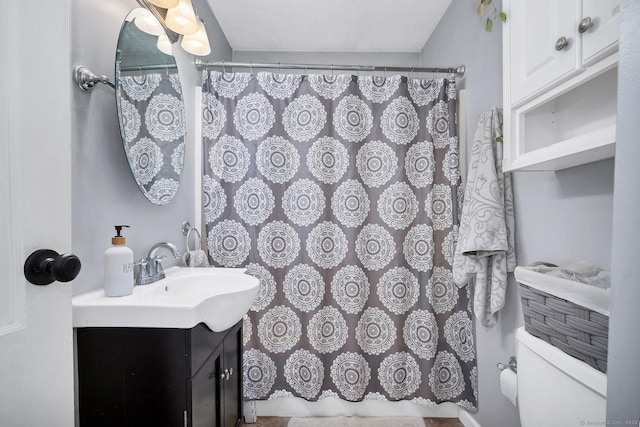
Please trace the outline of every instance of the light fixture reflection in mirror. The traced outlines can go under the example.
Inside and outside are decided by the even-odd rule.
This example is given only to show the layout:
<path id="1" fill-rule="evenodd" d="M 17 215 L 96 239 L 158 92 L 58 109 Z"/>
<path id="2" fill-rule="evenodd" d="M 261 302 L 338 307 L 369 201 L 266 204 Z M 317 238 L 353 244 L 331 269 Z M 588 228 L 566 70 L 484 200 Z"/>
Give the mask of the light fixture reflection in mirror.
<path id="1" fill-rule="evenodd" d="M 144 8 L 136 8 L 129 13 L 125 19 L 128 21 L 133 21 L 138 28 L 148 34 L 156 36 L 166 35 L 165 31 L 161 25 L 152 13 L 148 10 Z"/>
<path id="2" fill-rule="evenodd" d="M 172 45 L 167 35 L 163 34 L 159 36 L 158 35 L 157 46 L 159 50 L 167 55 L 172 56 L 173 54 L 173 50 Z"/>
<path id="3" fill-rule="evenodd" d="M 164 205 L 173 199 L 178 190 L 184 163 L 185 137 L 185 116 L 181 85 L 175 60 L 169 51 L 159 50 L 158 45 L 161 38 L 141 30 L 136 22 L 140 18 L 128 16 L 124 22 L 119 36 L 116 55 L 116 101 L 123 144 L 130 168 L 138 186 L 147 199 L 155 205 Z M 141 13 L 134 10 L 132 14 Z"/>

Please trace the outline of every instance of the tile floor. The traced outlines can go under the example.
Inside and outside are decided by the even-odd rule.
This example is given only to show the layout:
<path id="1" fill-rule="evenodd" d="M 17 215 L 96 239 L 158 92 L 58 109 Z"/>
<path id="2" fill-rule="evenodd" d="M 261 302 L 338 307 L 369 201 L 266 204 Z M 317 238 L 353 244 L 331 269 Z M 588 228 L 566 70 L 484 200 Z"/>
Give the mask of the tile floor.
<path id="1" fill-rule="evenodd" d="M 256 424 L 242 424 L 243 427 L 286 427 L 290 418 L 280 417 L 258 417 Z M 463 427 L 463 425 L 457 418 L 424 418 L 425 425 L 428 427 Z"/>

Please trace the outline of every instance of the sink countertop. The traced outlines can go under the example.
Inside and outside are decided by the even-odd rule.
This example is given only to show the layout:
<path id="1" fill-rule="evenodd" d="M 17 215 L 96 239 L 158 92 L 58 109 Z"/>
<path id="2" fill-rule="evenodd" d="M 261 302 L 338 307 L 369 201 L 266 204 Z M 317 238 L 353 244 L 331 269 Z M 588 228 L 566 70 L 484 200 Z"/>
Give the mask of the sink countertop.
<path id="1" fill-rule="evenodd" d="M 117 297 L 106 297 L 102 288 L 78 295 L 72 299 L 73 313 L 73 327 L 129 327 L 174 328 L 187 329 L 204 322 L 212 331 L 224 331 L 241 319 L 251 306 L 259 288 L 259 282 L 257 278 L 244 274 L 245 268 L 194 268 L 172 267 L 165 270 L 166 278 L 148 285 L 135 286 L 132 295 Z"/>

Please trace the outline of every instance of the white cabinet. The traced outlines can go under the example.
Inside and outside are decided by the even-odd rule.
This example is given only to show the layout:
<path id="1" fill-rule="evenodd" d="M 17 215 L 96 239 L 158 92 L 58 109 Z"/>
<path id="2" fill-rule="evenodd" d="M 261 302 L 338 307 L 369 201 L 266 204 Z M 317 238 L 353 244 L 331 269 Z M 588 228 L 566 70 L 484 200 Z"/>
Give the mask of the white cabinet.
<path id="1" fill-rule="evenodd" d="M 617 78 L 617 49 L 619 25 L 619 0 L 504 0 L 503 9 L 509 18 L 503 28 L 504 118 L 504 170 L 556 170 L 607 158 L 614 155 Z"/>
<path id="2" fill-rule="evenodd" d="M 578 67 L 579 56 L 576 47 L 575 24 L 578 20 L 578 7 L 575 1 L 561 0 L 514 0 L 511 5 L 506 0 L 504 7 L 507 11 L 512 49 L 510 62 L 511 74 L 512 102 L 518 101 L 538 91 L 559 80 L 575 73 Z M 556 43 L 566 39 L 565 45 L 560 49 L 556 49 Z"/>
<path id="3" fill-rule="evenodd" d="M 605 55 L 617 46 L 619 37 L 620 17 L 620 4 L 619 0 L 583 0 L 582 20 L 579 25 L 579 32 L 582 31 L 582 36 L 583 64 L 589 64 Z"/>

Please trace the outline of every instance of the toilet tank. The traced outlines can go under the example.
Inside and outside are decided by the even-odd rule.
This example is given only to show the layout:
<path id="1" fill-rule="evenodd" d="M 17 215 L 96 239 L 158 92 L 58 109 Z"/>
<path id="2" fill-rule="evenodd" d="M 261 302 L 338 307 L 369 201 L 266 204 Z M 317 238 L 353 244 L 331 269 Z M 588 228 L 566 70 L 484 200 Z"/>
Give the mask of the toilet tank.
<path id="1" fill-rule="evenodd" d="M 521 327 L 516 332 L 517 351 L 518 405 L 522 427 L 566 427 L 594 425 L 606 425 L 606 375 L 544 341 L 532 336 Z"/>

